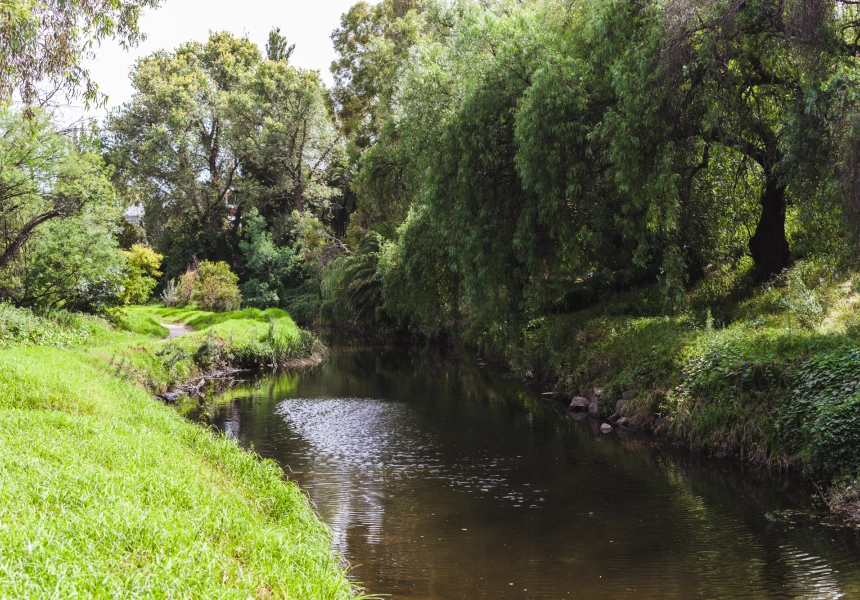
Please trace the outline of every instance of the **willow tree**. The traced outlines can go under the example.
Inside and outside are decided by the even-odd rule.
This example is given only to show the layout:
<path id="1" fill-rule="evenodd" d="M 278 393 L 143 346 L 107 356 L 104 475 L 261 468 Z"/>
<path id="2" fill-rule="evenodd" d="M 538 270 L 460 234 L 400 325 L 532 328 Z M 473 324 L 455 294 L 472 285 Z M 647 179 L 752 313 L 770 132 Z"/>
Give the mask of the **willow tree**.
<path id="1" fill-rule="evenodd" d="M 822 84 L 841 56 L 834 21 L 810 4 L 763 0 L 678 0 L 668 3 L 633 0 L 608 0 L 589 4 L 561 35 L 554 36 L 520 113 L 520 164 L 524 182 L 548 200 L 567 198 L 581 214 L 609 204 L 611 227 L 626 246 L 635 241 L 633 262 L 641 266 L 657 258 L 664 273 L 678 282 L 699 276 L 706 262 L 720 257 L 710 251 L 724 228 L 737 224 L 736 215 L 750 216 L 749 195 L 756 194 L 755 218 L 747 242 L 756 281 L 765 281 L 792 262 L 785 224 L 788 205 L 804 203 L 820 190 L 811 189 L 833 168 L 823 158 L 833 151 L 828 139 L 829 97 Z M 738 198 L 725 197 L 727 171 L 733 171 Z M 585 229 L 597 241 L 606 241 L 606 226 Z M 723 197 L 712 194 L 722 188 Z"/>

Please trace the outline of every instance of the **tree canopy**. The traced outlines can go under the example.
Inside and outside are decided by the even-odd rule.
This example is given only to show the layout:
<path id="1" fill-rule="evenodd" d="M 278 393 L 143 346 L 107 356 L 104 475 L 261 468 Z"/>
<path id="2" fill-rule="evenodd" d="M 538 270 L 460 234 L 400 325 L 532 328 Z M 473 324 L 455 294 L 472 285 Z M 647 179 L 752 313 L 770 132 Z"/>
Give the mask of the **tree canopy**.
<path id="1" fill-rule="evenodd" d="M 0 0 L 0 100 L 9 99 L 15 91 L 25 103 L 33 103 L 40 95 L 39 84 L 47 84 L 53 90 L 63 90 L 74 96 L 80 94 L 89 102 L 100 100 L 97 83 L 91 80 L 88 69 L 84 65 L 85 59 L 90 58 L 98 44 L 108 38 L 118 39 L 123 47 L 134 46 L 144 37 L 138 24 L 143 8 L 159 6 L 161 0 Z"/>

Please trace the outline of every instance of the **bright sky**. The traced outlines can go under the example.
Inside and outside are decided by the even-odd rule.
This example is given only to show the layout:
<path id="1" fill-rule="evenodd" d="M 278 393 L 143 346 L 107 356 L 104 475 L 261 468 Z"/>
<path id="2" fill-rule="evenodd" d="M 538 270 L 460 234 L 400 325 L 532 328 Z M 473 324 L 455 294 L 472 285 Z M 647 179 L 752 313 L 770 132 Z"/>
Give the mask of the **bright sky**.
<path id="1" fill-rule="evenodd" d="M 339 25 L 340 17 L 356 0 L 165 0 L 160 8 L 145 12 L 140 27 L 148 36 L 147 41 L 126 53 L 115 42 L 109 41 L 97 50 L 96 59 L 89 64 L 92 77 L 99 85 L 101 91 L 109 96 L 108 108 L 118 106 L 131 97 L 132 91 L 128 76 L 135 59 L 160 49 L 172 49 L 189 40 L 206 41 L 210 30 L 227 30 L 239 36 L 246 35 L 264 51 L 269 31 L 274 27 L 280 27 L 283 35 L 296 46 L 290 63 L 302 68 L 319 70 L 324 81 L 330 85 L 329 65 L 334 58 L 330 35 Z"/>

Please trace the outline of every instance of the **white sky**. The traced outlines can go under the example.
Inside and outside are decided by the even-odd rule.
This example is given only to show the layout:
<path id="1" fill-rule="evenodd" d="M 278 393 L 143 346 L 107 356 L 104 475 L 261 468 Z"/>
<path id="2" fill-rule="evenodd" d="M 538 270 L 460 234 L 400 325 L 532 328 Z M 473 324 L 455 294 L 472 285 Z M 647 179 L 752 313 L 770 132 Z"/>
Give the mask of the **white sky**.
<path id="1" fill-rule="evenodd" d="M 133 91 L 127 76 L 136 59 L 160 49 L 172 49 L 189 40 L 205 41 L 210 31 L 227 30 L 239 36 L 246 35 L 264 51 L 269 31 L 278 26 L 290 44 L 297 44 L 290 63 L 298 67 L 319 70 L 324 81 L 330 86 L 332 80 L 328 69 L 334 56 L 330 35 L 339 25 L 341 15 L 358 0 L 165 0 L 159 9 L 147 11 L 140 22 L 141 30 L 147 34 L 147 41 L 125 53 L 114 41 L 107 41 L 96 52 L 96 59 L 88 64 L 93 80 L 98 83 L 101 92 L 108 95 L 108 109 L 118 106 L 131 97 Z"/>

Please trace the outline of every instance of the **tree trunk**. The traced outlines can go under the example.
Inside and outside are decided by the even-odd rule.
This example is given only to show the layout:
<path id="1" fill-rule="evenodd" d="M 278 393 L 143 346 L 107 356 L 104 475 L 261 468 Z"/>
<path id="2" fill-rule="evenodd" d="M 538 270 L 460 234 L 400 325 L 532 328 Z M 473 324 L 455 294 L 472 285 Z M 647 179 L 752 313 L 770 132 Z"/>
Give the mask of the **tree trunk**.
<path id="1" fill-rule="evenodd" d="M 59 209 L 55 209 L 38 215 L 29 221 L 8 244 L 4 252 L 0 256 L 0 270 L 4 270 L 8 265 L 17 255 L 23 246 L 29 239 L 38 226 L 56 217 L 62 216 L 63 212 Z"/>
<path id="2" fill-rule="evenodd" d="M 782 271 L 791 264 L 791 253 L 785 233 L 786 207 L 785 189 L 773 174 L 766 172 L 766 183 L 760 199 L 762 211 L 755 233 L 749 242 L 749 249 L 755 264 L 755 279 L 756 283 L 764 282 Z"/>

